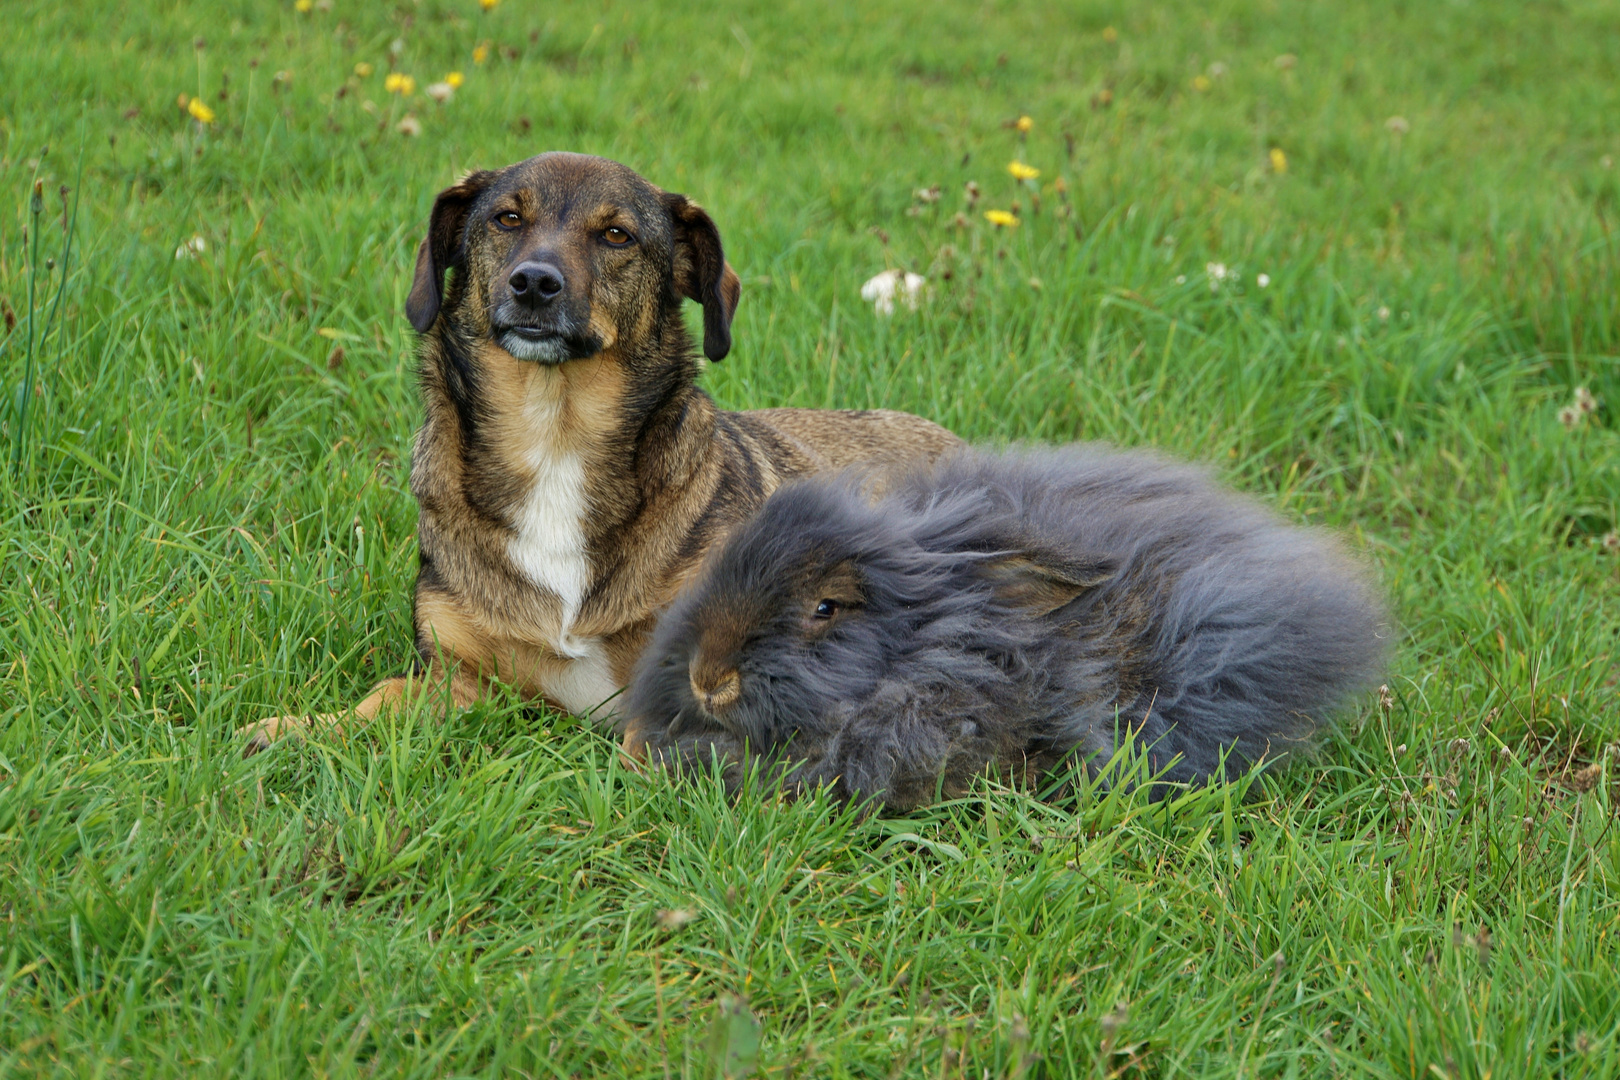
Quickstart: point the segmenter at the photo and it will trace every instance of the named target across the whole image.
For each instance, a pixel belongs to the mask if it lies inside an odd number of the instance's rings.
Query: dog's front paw
[[[290,737],[301,737],[313,728],[335,726],[336,718],[328,713],[309,717],[285,715],[272,717],[238,728],[237,735],[244,740],[243,756],[247,757],[269,748],[274,741]]]

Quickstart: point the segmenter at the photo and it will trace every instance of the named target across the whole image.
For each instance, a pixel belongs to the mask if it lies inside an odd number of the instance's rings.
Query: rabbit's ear
[[[1117,564],[1106,558],[1085,559],[1051,552],[1024,551],[992,559],[980,565],[980,574],[993,585],[997,599],[1008,606],[1022,609],[1037,618],[1048,615],[1072,601],[1089,589],[1108,581],[1117,571]]]

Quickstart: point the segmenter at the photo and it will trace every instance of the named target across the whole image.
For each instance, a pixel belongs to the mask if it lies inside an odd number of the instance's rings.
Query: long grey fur
[[[1365,568],[1328,533],[1286,523],[1261,505],[1214,482],[1206,470],[1145,453],[1080,445],[998,453],[970,450],[895,479],[874,499],[870,475],[815,479],[785,486],[729,540],[661,620],[628,693],[629,722],[654,758],[699,769],[718,754],[734,779],[750,756],[766,761],[790,787],[827,784],[842,798],[872,798],[900,811],[959,790],[986,768],[1032,777],[1073,755],[1096,767],[1133,739],[1163,781],[1203,782],[1307,750],[1337,710],[1381,678],[1391,637],[1388,616]],[[839,566],[859,580],[860,602],[826,628],[804,615]],[[710,711],[698,703],[691,674],[703,664],[730,664],[740,674],[740,697],[727,708]]]

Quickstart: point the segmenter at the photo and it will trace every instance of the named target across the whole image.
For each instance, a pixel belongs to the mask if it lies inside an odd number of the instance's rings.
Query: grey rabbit
[[[1326,533],[1287,524],[1258,503],[1218,486],[1204,470],[1145,453],[1083,445],[999,453],[967,449],[917,471],[884,478],[848,474],[787,484],[725,542],[661,618],[628,689],[623,729],[628,752],[679,768],[704,769],[718,755],[732,784],[755,758],[792,791],[827,784],[835,796],[901,812],[959,792],[987,768],[1029,781],[1073,755],[1095,770],[1131,738],[1146,752],[1157,781],[1200,783],[1308,748],[1336,708],[1378,681],[1387,657],[1387,611],[1364,570]]]

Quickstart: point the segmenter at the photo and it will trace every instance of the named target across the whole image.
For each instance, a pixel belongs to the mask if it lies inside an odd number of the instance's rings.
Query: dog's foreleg
[[[275,741],[289,737],[299,737],[315,731],[338,732],[355,720],[363,725],[383,713],[411,707],[421,698],[447,695],[452,709],[464,709],[476,703],[483,695],[478,680],[462,672],[459,666],[448,667],[435,664],[427,671],[386,679],[376,685],[367,696],[347,711],[306,716],[284,715],[270,717],[239,729],[237,734],[245,740],[244,755],[250,755],[267,748]]]

